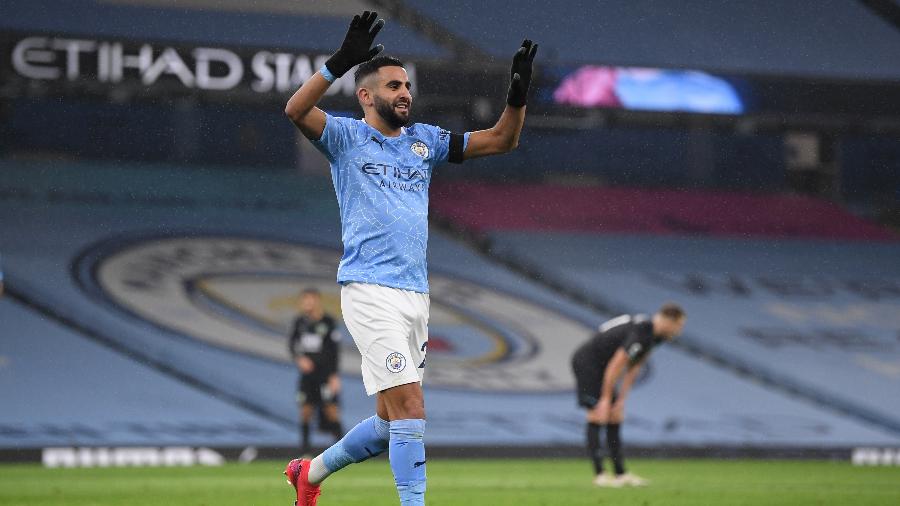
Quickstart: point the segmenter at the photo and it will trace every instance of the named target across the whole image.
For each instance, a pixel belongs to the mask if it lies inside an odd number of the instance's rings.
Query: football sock
[[[616,475],[621,475],[625,473],[624,458],[622,452],[620,434],[620,424],[607,424],[607,442],[609,449],[610,455],[614,465]]]
[[[305,453],[309,451],[310,447],[310,424],[307,422],[302,422],[301,425],[301,453]]]
[[[330,430],[336,440],[341,438],[343,435],[343,429],[341,424],[338,420],[330,424]]]
[[[603,451],[600,442],[600,435],[601,425],[589,421],[586,426],[586,434],[588,453],[593,463],[595,474],[601,474],[603,471]]]
[[[321,482],[331,474],[343,468],[352,463],[358,463],[383,453],[388,447],[390,423],[375,415],[362,421],[354,427],[341,439],[318,456],[312,460],[308,477],[310,483],[316,484]]]
[[[424,441],[425,419],[404,419],[390,421],[390,443],[389,458],[400,500],[401,506],[415,506],[424,505],[426,486],[425,448]]]

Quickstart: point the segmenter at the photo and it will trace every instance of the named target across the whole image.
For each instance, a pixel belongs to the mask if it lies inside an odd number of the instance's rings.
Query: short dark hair
[[[391,56],[378,56],[359,65],[354,74],[354,79],[357,86],[366,77],[377,72],[381,67],[394,66],[405,68],[403,62],[396,58]]]
[[[661,306],[658,312],[660,314],[663,316],[676,321],[684,318],[686,314],[683,308],[677,304],[672,302],[667,302]]]
[[[302,290],[300,294],[302,296],[312,296],[321,297],[321,293],[317,288],[311,287],[307,287]]]

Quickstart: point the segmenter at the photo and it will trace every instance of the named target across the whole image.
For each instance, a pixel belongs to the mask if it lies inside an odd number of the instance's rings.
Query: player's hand
[[[507,99],[507,104],[514,107],[521,107],[526,104],[527,94],[532,76],[533,62],[539,44],[533,44],[531,40],[526,39],[514,56],[511,71],[511,79]]]
[[[341,389],[341,385],[340,376],[336,374],[332,374],[328,379],[328,387],[333,397],[339,394]]]
[[[624,411],[625,403],[623,399],[619,399],[614,403],[612,405],[610,411],[609,419],[609,423],[618,424],[622,423],[624,420]]]
[[[298,365],[303,374],[309,374],[313,372],[315,368],[314,362],[309,358],[305,356],[298,357]]]
[[[329,71],[336,77],[340,77],[353,67],[369,60],[383,50],[382,44],[371,47],[375,37],[384,25],[384,19],[377,19],[377,12],[364,11],[362,15],[356,15],[351,22],[348,31],[340,48],[327,60],[326,65]]]
[[[609,422],[611,410],[611,401],[601,399],[588,414],[589,421],[600,424],[605,424]]]

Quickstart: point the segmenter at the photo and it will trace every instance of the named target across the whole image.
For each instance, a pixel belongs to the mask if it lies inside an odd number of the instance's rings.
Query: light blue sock
[[[389,422],[375,415],[362,421],[354,427],[339,441],[327,449],[322,455],[323,462],[330,474],[339,470],[352,463],[358,463],[383,453],[388,448],[389,434]]]
[[[425,420],[421,419],[405,419],[390,421],[390,445],[389,458],[400,500],[401,506],[415,506],[424,505],[424,500],[426,488],[426,475],[424,438]]]

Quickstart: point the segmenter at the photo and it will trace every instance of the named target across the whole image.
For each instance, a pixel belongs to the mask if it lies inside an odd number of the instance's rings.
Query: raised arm
[[[514,56],[511,71],[511,79],[507,99],[507,105],[496,124],[489,129],[472,132],[469,136],[469,140],[464,155],[464,159],[468,159],[497,154],[507,153],[518,147],[519,137],[524,124],[527,94],[529,88],[532,75],[533,62],[538,46],[531,41],[526,39]]]
[[[354,16],[344,40],[337,52],[329,58],[325,65],[300,87],[286,103],[285,113],[303,134],[307,139],[318,140],[324,131],[326,119],[324,112],[316,106],[332,83],[356,65],[367,61],[383,50],[383,45],[371,46],[375,37],[384,25],[384,20],[377,18],[377,13],[366,11],[361,15]]]
[[[326,119],[325,112],[315,106],[324,95],[331,83],[324,78],[320,73],[316,72],[313,76],[302,85],[291,97],[285,107],[285,113],[306,138],[317,141],[321,136],[324,130]]]

